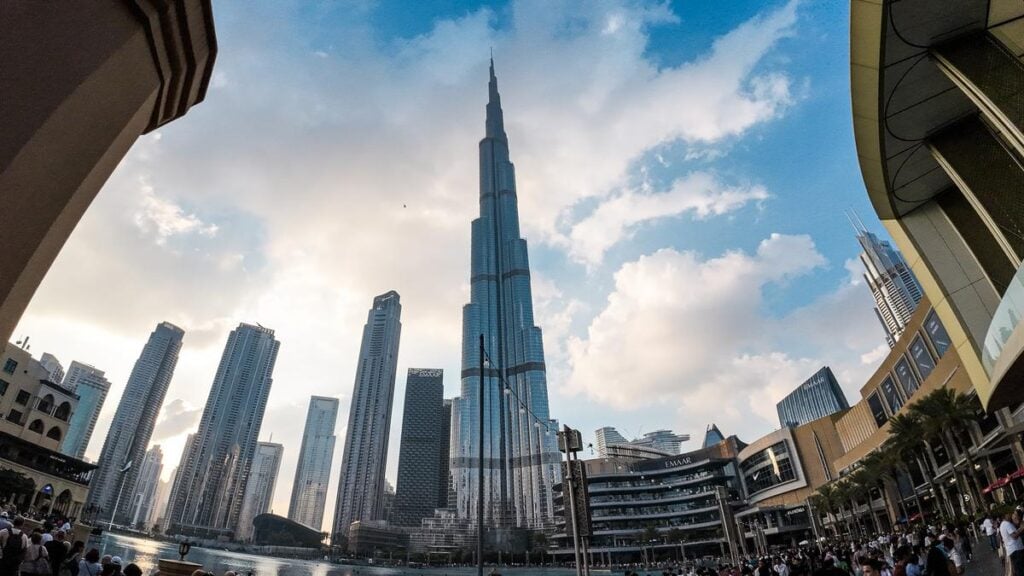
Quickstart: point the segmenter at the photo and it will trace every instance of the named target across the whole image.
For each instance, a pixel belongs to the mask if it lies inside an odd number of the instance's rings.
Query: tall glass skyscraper
[[[776,405],[780,423],[782,427],[803,425],[815,420],[849,408],[847,399],[830,368],[826,365],[809,378]]]
[[[157,490],[159,486],[162,469],[162,451],[160,445],[156,445],[147,451],[143,459],[136,487],[131,496],[129,503],[131,518],[130,524],[139,530],[149,530],[154,510]]]
[[[79,396],[78,408],[72,413],[67,434],[61,446],[62,453],[79,459],[83,458],[111,384],[106,378],[103,370],[72,360],[63,385]]]
[[[443,430],[450,427],[450,421],[444,422],[443,373],[442,369],[422,369],[410,368],[407,375],[402,427],[398,474],[393,522],[401,526],[419,526],[423,518],[431,517],[439,502],[441,493],[447,490],[447,483],[442,481],[441,459],[442,447],[447,435]]]
[[[351,522],[384,519],[385,474],[401,326],[401,308],[399,295],[393,290],[374,298],[363,333],[351,403],[331,537],[347,536]]]
[[[258,442],[251,467],[251,472],[246,486],[236,535],[236,539],[244,542],[251,540],[254,533],[253,520],[260,515],[270,511],[281,461],[283,456],[283,445],[269,442]]]
[[[314,528],[319,531],[323,522],[324,511],[336,438],[335,431],[339,402],[336,398],[312,396],[309,404],[303,437],[293,485],[288,514],[289,519]]]
[[[272,329],[243,323],[230,333],[197,430],[183,455],[168,509],[170,533],[205,537],[233,537],[238,526],[239,517],[270,389],[279,345]]]
[[[864,279],[869,288],[876,303],[875,313],[886,334],[886,340],[891,348],[903,332],[922,297],[923,291],[915,276],[901,254],[886,241],[882,241],[874,234],[863,228],[863,224],[855,225],[858,241],[863,249],[860,259],[865,269]]]
[[[97,468],[91,481],[87,506],[97,506],[102,510],[101,518],[105,519],[117,509],[115,522],[126,524],[131,518],[127,497],[134,492],[139,471],[177,362],[184,334],[182,329],[168,322],[162,322],[153,331],[134,366],[106,437]],[[120,495],[126,498],[119,502]]]
[[[560,475],[555,422],[550,420],[541,330],[534,323],[527,243],[520,235],[514,167],[509,158],[509,143],[504,127],[499,93],[492,61],[490,69],[489,101],[486,107],[485,136],[479,144],[480,166],[479,217],[472,222],[470,300],[463,310],[463,339],[458,452],[451,456],[459,516],[467,519],[476,513],[479,448],[482,442],[484,455],[484,510],[487,524],[497,527],[541,527],[553,523],[552,486]],[[484,369],[484,397],[479,397],[480,371],[479,339],[482,334],[489,363]],[[483,402],[485,434],[480,438],[478,412]]]

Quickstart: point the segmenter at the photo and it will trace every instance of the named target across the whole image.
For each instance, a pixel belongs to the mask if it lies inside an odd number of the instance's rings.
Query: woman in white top
[[[36,532],[31,535],[31,543],[24,553],[23,559],[20,568],[20,573],[26,575],[48,575],[52,573],[46,548],[42,544],[42,535]]]

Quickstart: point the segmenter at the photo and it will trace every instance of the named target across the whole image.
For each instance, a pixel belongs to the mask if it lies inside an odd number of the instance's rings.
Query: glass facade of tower
[[[169,533],[205,537],[231,537],[235,535],[269,393],[279,345],[271,329],[242,323],[230,333],[197,430],[183,455],[168,509]]]
[[[401,526],[419,526],[422,519],[432,516],[442,493],[446,488],[441,479],[441,446],[445,439],[443,428],[450,426],[450,422],[444,422],[443,371],[439,369],[422,369],[410,368],[407,375],[395,505],[392,522]]]
[[[332,537],[347,535],[352,522],[385,519],[385,475],[401,327],[401,307],[399,294],[391,291],[375,297],[364,326],[348,421],[335,510],[331,533]]]
[[[83,458],[111,384],[106,378],[104,372],[93,367],[76,361],[71,362],[64,385],[80,397],[77,409],[72,413],[67,434],[61,446],[62,453],[79,459]]]
[[[514,168],[510,158],[497,84],[492,62],[486,111],[486,133],[479,145],[480,167],[480,217],[472,222],[470,300],[463,310],[463,339],[459,435],[456,452],[451,456],[459,516],[466,518],[476,511],[479,446],[483,445],[484,502],[486,523],[495,527],[545,527],[553,522],[551,486],[558,480],[558,456],[555,433],[558,426],[549,419],[545,361],[540,328],[534,325],[530,273],[526,242],[520,235]],[[480,375],[479,340],[482,334],[489,362]],[[478,412],[482,402],[484,410],[484,434],[480,438]],[[484,393],[481,399],[479,389],[481,375],[484,379]]]
[[[781,427],[799,426],[849,408],[849,403],[830,368],[826,366],[822,368],[776,405]]]
[[[158,444],[145,453],[136,488],[130,499],[131,525],[140,530],[148,530],[153,519],[154,505],[162,471],[163,457],[161,447]]]
[[[130,494],[134,492],[141,465],[175,368],[185,332],[181,328],[163,321],[151,334],[139,358],[134,365],[105,441],[90,490],[88,504],[100,508],[104,517],[114,514],[118,493]],[[116,522],[126,525],[131,519],[128,505],[118,506]]]
[[[255,518],[270,511],[277,479],[283,454],[283,445],[269,442],[259,442],[254,455],[249,480],[246,487],[237,529],[236,539],[245,542],[251,541],[254,533],[254,522]]]
[[[871,291],[876,304],[875,313],[885,332],[887,342],[892,348],[904,330],[922,297],[923,291],[915,276],[901,254],[891,246],[889,242],[882,241],[874,234],[863,229],[858,229],[857,238],[863,249],[860,259],[865,269],[864,279]]]
[[[320,531],[322,525],[336,437],[334,433],[339,405],[338,399],[318,396],[313,396],[310,401],[289,507],[288,518]]]

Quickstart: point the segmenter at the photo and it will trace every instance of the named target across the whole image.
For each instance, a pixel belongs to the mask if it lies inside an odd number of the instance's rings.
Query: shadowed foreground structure
[[[205,97],[217,50],[210,0],[115,0],[38,2],[31,0],[7,0],[0,4],[0,173],[0,246],[4,246],[4,257],[0,264],[0,340],[7,341],[43,277],[94,197],[138,137],[180,117]]]

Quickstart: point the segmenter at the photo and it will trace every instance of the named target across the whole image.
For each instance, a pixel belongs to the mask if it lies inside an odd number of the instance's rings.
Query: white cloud
[[[586,396],[610,407],[639,408],[666,405],[677,406],[681,430],[714,421],[724,430],[753,438],[778,425],[773,404],[826,363],[857,387],[874,366],[864,366],[859,356],[879,341],[863,327],[870,322],[870,307],[864,308],[863,288],[845,283],[834,292],[778,319],[767,314],[761,294],[765,288],[799,280],[827,264],[809,237],[774,234],[760,243],[755,253],[731,252],[705,260],[696,253],[664,249],[626,264],[615,274],[615,287],[606,304],[589,325],[585,337],[572,337],[569,344],[572,371],[566,391]]]
[[[767,190],[761,186],[728,186],[711,174],[704,172],[694,172],[676,180],[667,192],[653,192],[646,186],[639,191],[627,190],[617,196],[602,203],[587,217],[573,226],[570,236],[571,242],[571,254],[575,259],[591,264],[598,264],[607,250],[630,235],[635,226],[639,224],[691,212],[698,218],[720,215],[737,210],[749,203],[766,200],[769,196]]]
[[[170,237],[190,234],[194,233],[202,236],[211,237],[216,235],[218,228],[215,224],[206,223],[194,214],[185,212],[181,207],[171,201],[157,196],[153,187],[143,181],[140,187],[140,206],[134,217],[134,222],[141,232],[154,236],[154,241],[160,245],[165,244]]]

